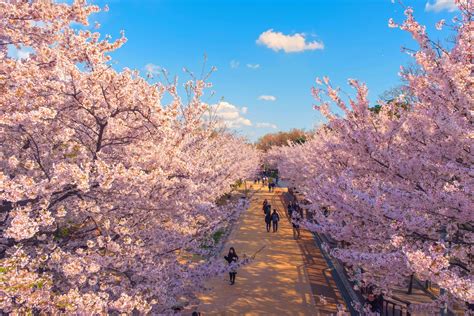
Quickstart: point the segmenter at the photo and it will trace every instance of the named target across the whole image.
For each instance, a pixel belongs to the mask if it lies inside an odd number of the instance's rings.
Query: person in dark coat
[[[229,251],[227,256],[224,256],[224,259],[228,262],[231,267],[229,273],[230,281],[230,285],[232,285],[235,283],[236,273],[237,275],[236,268],[232,266],[231,265],[236,263],[237,262],[239,257],[238,256],[235,251],[234,247],[230,247]]]
[[[273,232],[277,232],[278,228],[278,223],[280,219],[280,217],[277,211],[274,209],[272,214],[271,215],[271,220],[273,224]]]
[[[271,223],[271,207],[268,207],[271,205],[267,205],[267,209],[266,208],[265,215],[265,219],[266,229],[268,233],[270,231]]]
[[[268,202],[266,198],[263,203],[262,209],[265,214],[266,212],[266,207],[268,204]]]
[[[264,209],[264,213],[265,215],[270,214],[271,216],[271,204],[267,203]]]
[[[293,207],[292,202],[289,202],[287,207],[288,215],[291,221],[293,211]]]
[[[367,298],[366,301],[366,305],[367,303],[370,307],[371,312],[382,314],[383,304],[383,297],[380,293],[380,295],[376,295],[372,293],[369,293]]]

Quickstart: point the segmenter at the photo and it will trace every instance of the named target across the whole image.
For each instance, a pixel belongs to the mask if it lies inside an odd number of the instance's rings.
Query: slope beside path
[[[293,238],[292,228],[286,216],[286,209],[282,202],[282,194],[287,191],[286,188],[276,188],[275,192],[269,193],[266,188],[256,185],[251,185],[253,193],[249,209],[242,214],[238,222],[230,234],[221,256],[227,253],[229,247],[234,247],[241,258],[245,254],[250,256],[257,252],[255,260],[238,271],[235,285],[228,285],[228,274],[209,280],[208,286],[210,290],[200,296],[202,304],[198,310],[204,315],[327,315],[337,313],[337,304],[345,304],[332,277],[331,272],[310,233],[302,230],[300,239],[296,242]],[[280,213],[281,219],[277,233],[267,232],[265,226],[262,205],[264,199],[268,200],[275,209]]]

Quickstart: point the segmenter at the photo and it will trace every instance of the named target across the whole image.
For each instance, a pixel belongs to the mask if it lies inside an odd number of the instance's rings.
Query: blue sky
[[[328,76],[335,85],[350,93],[351,89],[346,84],[348,78],[355,78],[368,83],[372,104],[376,102],[378,96],[385,90],[397,85],[399,67],[408,63],[411,59],[400,50],[400,46],[417,47],[408,34],[400,30],[388,28],[387,22],[391,16],[398,22],[403,22],[403,8],[389,0],[326,0],[286,1],[178,0],[101,0],[93,2],[101,5],[108,4],[110,11],[91,17],[101,24],[100,33],[119,37],[119,31],[124,29],[128,42],[113,55],[117,69],[124,67],[135,68],[145,72],[147,65],[149,69],[165,68],[170,74],[178,75],[182,82],[189,78],[182,70],[183,66],[199,74],[206,54],[209,66],[216,66],[218,70],[210,77],[216,95],[205,101],[211,104],[218,104],[223,98],[222,117],[229,121],[229,125],[253,141],[266,133],[295,128],[310,129],[323,119],[312,107],[313,101],[310,91],[316,77]],[[425,25],[433,38],[444,39],[446,31],[437,31],[433,25],[442,18],[449,20],[457,13],[452,10],[452,0],[430,0],[427,7],[427,0],[407,0],[403,3],[414,8],[417,19]]]

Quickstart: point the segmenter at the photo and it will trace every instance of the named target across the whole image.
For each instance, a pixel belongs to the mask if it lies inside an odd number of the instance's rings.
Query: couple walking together
[[[273,232],[277,232],[278,230],[278,223],[280,219],[280,217],[276,209],[274,209],[272,213],[271,210],[271,206],[266,199],[265,199],[263,203],[263,208],[262,206],[265,215],[265,219],[266,227],[267,232],[269,232],[272,225],[273,231]]]

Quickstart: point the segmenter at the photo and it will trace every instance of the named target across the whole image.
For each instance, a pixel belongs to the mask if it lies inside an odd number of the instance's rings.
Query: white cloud
[[[14,58],[20,60],[29,58],[30,54],[31,54],[34,52],[32,48],[30,47],[21,46],[20,48],[16,48],[16,47],[12,45],[8,45],[8,48],[7,53],[9,57]]]
[[[19,59],[27,59],[29,56],[30,54],[31,53],[25,50],[18,50],[18,53],[17,54]]]
[[[300,33],[296,33],[292,35],[286,35],[280,32],[274,32],[273,29],[269,29],[261,34],[256,41],[257,44],[263,45],[275,51],[282,50],[287,53],[300,52],[307,50],[321,50],[325,47],[323,43],[317,41],[307,42],[304,34]]]
[[[231,128],[236,128],[244,126],[253,126],[250,120],[242,116],[241,114],[246,114],[248,107],[243,107],[240,109],[234,105],[226,101],[222,101],[217,104],[210,105],[211,115],[221,122],[225,126]]]
[[[275,96],[269,95],[262,95],[258,97],[258,100],[269,101],[276,101],[277,98]]]
[[[322,121],[316,121],[313,125],[313,129],[316,130],[317,130],[325,125],[326,124]]]
[[[235,60],[231,60],[230,63],[230,67],[234,69],[239,67],[240,63],[239,61]]]
[[[447,10],[450,12],[457,10],[457,6],[455,4],[454,0],[435,0],[433,4],[430,1],[426,3],[425,8],[426,11],[430,11],[439,12],[443,10]]]
[[[270,128],[275,129],[278,127],[274,124],[265,122],[258,122],[260,123],[256,123],[256,127],[259,128]]]
[[[247,64],[246,66],[251,69],[256,69],[260,68],[260,64]]]
[[[145,70],[149,73],[153,75],[153,74],[157,74],[161,72],[162,68],[160,66],[150,63],[149,63],[145,66]]]

